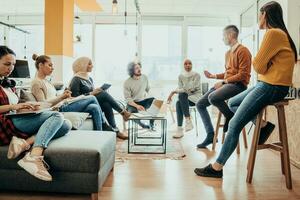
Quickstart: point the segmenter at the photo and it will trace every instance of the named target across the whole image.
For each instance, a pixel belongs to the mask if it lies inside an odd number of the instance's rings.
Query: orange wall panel
[[[73,56],[73,30],[74,8],[74,0],[45,0],[45,54],[52,55],[60,55]]]

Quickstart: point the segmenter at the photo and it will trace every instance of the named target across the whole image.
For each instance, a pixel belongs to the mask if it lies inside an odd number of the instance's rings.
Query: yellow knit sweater
[[[253,65],[254,69],[258,74],[258,80],[274,85],[291,86],[292,84],[293,71],[295,63],[294,54],[292,50],[287,36],[285,32],[280,29],[274,28],[275,29],[270,29],[266,31],[266,32],[259,50],[256,56],[253,61]]]

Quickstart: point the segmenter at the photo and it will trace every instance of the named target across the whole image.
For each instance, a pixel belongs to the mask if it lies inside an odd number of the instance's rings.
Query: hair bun
[[[39,56],[37,54],[33,54],[32,57],[32,58],[35,62]]]

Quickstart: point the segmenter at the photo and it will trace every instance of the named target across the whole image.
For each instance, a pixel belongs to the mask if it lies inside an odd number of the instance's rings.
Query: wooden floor
[[[114,171],[107,180],[99,195],[99,200],[192,200],[205,199],[209,200],[220,199],[236,200],[253,199],[270,199],[275,200],[290,199],[300,199],[300,170],[292,166],[293,190],[290,191],[286,189],[284,176],[281,175],[280,166],[280,160],[278,155],[268,150],[259,151],[257,155],[257,160],[254,173],[253,184],[246,184],[246,164],[248,152],[242,145],[240,157],[234,152],[233,156],[229,159],[224,170],[224,179],[203,178],[196,176],[193,171],[195,167],[201,167],[209,163],[214,161],[221,147],[217,145],[216,154],[208,150],[197,151],[195,147],[198,142],[203,138],[204,132],[201,127],[200,135],[197,139],[194,132],[188,133],[182,139],[182,143],[187,156],[182,160],[133,160],[122,162],[117,162],[115,166]],[[91,196],[83,195],[70,195],[35,193],[0,193],[0,200],[36,200],[40,199],[49,200],[67,200],[71,199],[78,200],[88,200]]]

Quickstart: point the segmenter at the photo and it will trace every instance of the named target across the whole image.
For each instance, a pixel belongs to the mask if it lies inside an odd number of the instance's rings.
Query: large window
[[[92,36],[92,24],[75,24],[74,27],[74,58],[85,56],[92,58],[93,44],[92,46],[93,41]]]
[[[142,55],[143,73],[148,74],[149,80],[165,80],[163,81],[172,80],[177,80],[178,75],[181,71],[182,53],[182,45],[181,32],[182,34],[181,26],[159,25],[144,25],[142,28]]]
[[[4,45],[4,26],[2,25],[0,25],[0,45]]]
[[[224,44],[222,39],[223,37],[223,27],[218,27],[196,26],[188,26],[188,37],[187,48],[188,56],[192,61],[194,70],[198,72],[201,76],[202,82],[207,82],[210,80],[205,79],[203,73],[204,70],[208,70],[212,73],[220,73],[224,72],[225,68],[224,66],[225,62],[225,52],[229,49]]]
[[[257,41],[255,40],[257,33],[257,25],[256,18],[257,20],[256,13],[256,4],[254,4],[248,8],[245,12],[241,14],[241,33],[240,35],[241,43],[248,48],[252,55],[254,57],[257,51],[257,47],[256,43]],[[257,76],[254,70],[252,70],[251,73],[251,77],[250,84],[255,84],[257,77]]]
[[[9,30],[9,37],[8,46],[13,49],[16,53],[17,55],[17,59],[24,59],[28,60],[29,64],[30,73],[31,77],[34,77],[36,70],[34,66],[34,62],[32,59],[32,54],[36,54],[40,55],[44,54],[44,26],[42,25],[21,25],[23,26],[18,26],[18,27],[27,31],[31,33],[30,34],[26,34],[22,32],[12,29]]]
[[[127,64],[135,59],[136,47],[136,27],[133,25],[127,25],[126,27],[123,25],[96,25],[95,42],[95,56],[94,75],[95,83],[99,86],[104,82],[114,83],[110,90],[111,93],[118,98],[123,98],[122,83],[128,78],[127,69]]]
[[[143,25],[142,30],[142,66],[143,73],[147,75],[149,79],[151,88],[151,94],[157,98],[166,99],[170,92],[177,87],[177,80],[182,68],[182,30],[181,26],[175,25]]]

